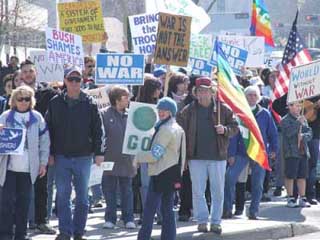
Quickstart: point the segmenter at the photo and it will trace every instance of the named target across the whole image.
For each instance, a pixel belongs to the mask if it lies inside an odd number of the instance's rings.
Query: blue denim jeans
[[[231,166],[229,166],[226,172],[225,187],[225,193],[224,210],[231,212],[233,204],[235,197],[235,186],[238,180],[238,178],[242,170],[249,164],[251,168],[251,191],[252,197],[250,206],[249,210],[249,214],[254,215],[258,213],[260,201],[262,196],[263,190],[263,184],[265,176],[265,170],[261,167],[255,162],[244,156],[235,156],[235,163]]]
[[[57,197],[57,201],[59,224],[59,232],[71,236],[74,234],[83,235],[86,224],[88,211],[88,186],[92,161],[92,156],[74,157],[66,157],[62,155],[55,156],[56,177]],[[76,197],[74,213],[72,217],[71,202],[72,182],[75,189]]]
[[[312,139],[308,144],[310,152],[309,167],[309,171],[307,180],[306,184],[306,195],[308,199],[315,199],[316,197],[316,192],[315,185],[317,180],[316,177],[316,169],[317,163],[319,159],[319,139]]]
[[[154,218],[155,214],[161,200],[161,212],[163,220],[162,223],[161,240],[176,240],[176,226],[175,217],[173,209],[174,201],[174,191],[165,193],[155,192],[153,189],[153,184],[151,179],[150,181],[148,191],[145,204],[145,209],[143,215],[142,225],[138,235],[138,240],[149,240],[151,236]]]
[[[128,177],[124,177],[112,176],[104,174],[102,180],[102,189],[106,200],[105,219],[106,222],[111,222],[116,225],[117,217],[117,187],[119,182],[121,204],[121,211],[122,213],[121,218],[125,223],[134,221],[133,210],[133,201],[132,182],[132,178]]]
[[[91,188],[90,188],[92,193],[91,202],[93,204],[97,203],[98,202],[102,199],[103,196],[101,184],[98,184],[91,186]]]
[[[47,204],[47,215],[48,219],[50,219],[52,215],[53,196],[53,190],[55,183],[55,176],[56,172],[55,169],[55,165],[53,165],[48,167],[47,178],[47,189],[48,193]]]
[[[31,188],[30,199],[30,203],[28,213],[28,218],[29,224],[35,224],[35,195],[34,186],[33,184]]]
[[[192,184],[192,192],[194,216],[198,223],[199,224],[208,223],[209,213],[205,196],[205,194],[207,179],[209,178],[210,185],[211,199],[211,208],[210,212],[211,216],[211,224],[220,224],[223,210],[224,193],[224,189],[226,166],[226,160],[219,161],[215,160],[189,160],[189,166]]]

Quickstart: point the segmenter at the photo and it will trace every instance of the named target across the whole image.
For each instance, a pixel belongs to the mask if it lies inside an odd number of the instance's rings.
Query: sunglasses
[[[96,66],[94,65],[89,65],[86,67],[90,68],[94,68]]]
[[[70,82],[74,81],[78,83],[82,82],[81,81],[81,78],[79,77],[69,77],[66,79]]]
[[[31,101],[31,97],[21,97],[16,99],[18,100],[16,101],[20,102],[25,101],[26,102],[30,102]]]

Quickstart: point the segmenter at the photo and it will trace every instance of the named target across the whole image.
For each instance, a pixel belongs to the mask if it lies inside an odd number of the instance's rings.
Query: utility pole
[[[4,40],[5,45],[6,61],[8,64],[9,62],[10,47],[9,42],[9,4],[8,0],[5,0],[5,22],[4,33],[6,37],[5,38],[5,42]],[[6,46],[7,45],[9,46]]]

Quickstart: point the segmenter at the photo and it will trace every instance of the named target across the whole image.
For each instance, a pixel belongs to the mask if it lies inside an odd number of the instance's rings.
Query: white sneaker
[[[106,229],[114,229],[115,228],[115,224],[114,224],[111,222],[106,222],[103,224],[103,228]]]
[[[133,222],[128,222],[125,224],[125,228],[128,229],[135,229],[136,227],[135,223]]]
[[[301,197],[303,198],[299,198],[299,207],[305,208],[306,207],[311,207],[311,206],[308,202],[306,198],[307,197]]]
[[[287,207],[291,208],[295,208],[298,207],[297,202],[296,204],[296,199],[292,197],[290,197],[289,199],[288,197],[287,203]]]

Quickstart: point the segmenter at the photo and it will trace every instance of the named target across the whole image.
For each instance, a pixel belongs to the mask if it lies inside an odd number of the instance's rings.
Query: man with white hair
[[[230,140],[228,152],[228,167],[225,178],[224,214],[223,215],[224,218],[232,218],[232,208],[235,196],[235,186],[242,170],[249,164],[251,168],[251,180],[252,198],[248,217],[252,220],[257,220],[257,216],[260,202],[262,196],[265,171],[261,166],[247,155],[245,144],[248,139],[245,138],[247,129],[240,126],[240,132]],[[269,111],[258,104],[261,97],[259,88],[256,86],[248,86],[244,91],[248,102],[259,126],[263,139],[270,158],[274,160],[276,156],[278,142],[277,135],[277,130],[272,117]]]

